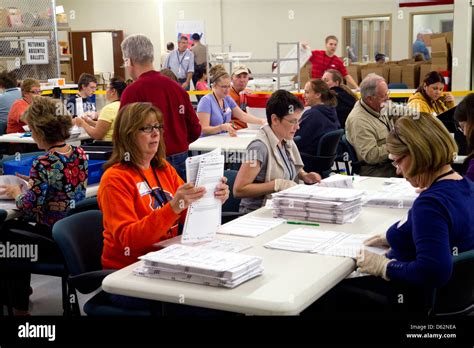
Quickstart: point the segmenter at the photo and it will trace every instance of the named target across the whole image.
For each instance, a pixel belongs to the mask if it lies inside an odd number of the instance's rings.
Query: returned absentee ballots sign
[[[48,57],[48,44],[46,39],[25,39],[25,44],[26,64],[49,64]]]

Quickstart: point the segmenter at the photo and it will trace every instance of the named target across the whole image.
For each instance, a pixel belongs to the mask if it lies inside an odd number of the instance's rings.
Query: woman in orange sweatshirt
[[[153,250],[153,244],[178,235],[178,224],[184,222],[187,207],[205,194],[205,187],[194,187],[193,183],[184,183],[175,170],[165,159],[165,151],[163,137],[163,118],[161,112],[150,103],[133,103],[121,109],[115,122],[113,136],[114,147],[112,156],[105,166],[106,170],[100,184],[98,195],[99,206],[103,213],[104,229],[104,245],[102,257],[102,264],[105,269],[119,269],[136,262],[137,258]],[[222,183],[217,186],[215,196],[223,202],[228,198],[229,190],[224,177]]]

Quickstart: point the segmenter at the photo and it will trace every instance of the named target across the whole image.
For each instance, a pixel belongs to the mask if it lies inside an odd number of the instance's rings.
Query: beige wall
[[[404,59],[408,57],[411,40],[409,36],[410,13],[417,12],[453,10],[453,5],[408,8],[398,8],[398,1],[390,0],[231,0],[57,0],[58,5],[63,5],[67,11],[74,9],[76,13],[76,20],[70,20],[71,30],[114,29],[123,29],[125,34],[142,33],[150,37],[155,45],[155,53],[158,58],[167,41],[176,41],[176,20],[203,21],[208,44],[231,43],[233,51],[251,51],[254,58],[276,58],[276,41],[283,42],[307,40],[313,49],[323,49],[324,39],[330,33],[342,38],[342,16],[360,16],[379,14],[383,15],[392,14],[392,60]],[[466,40],[459,35],[465,36],[466,29],[462,29],[471,18],[466,17],[467,0],[456,0],[456,5],[463,9],[455,12],[455,28],[460,28],[462,34],[455,34],[455,47],[457,41],[462,47],[459,61],[467,58]],[[470,60],[459,65],[456,75],[470,74]],[[254,65],[255,72],[269,72],[270,63]],[[160,1],[163,9],[163,32],[160,32],[159,17]],[[463,24],[456,24],[456,17],[459,17]],[[456,53],[460,48],[454,47]],[[295,19],[289,18],[292,13]],[[340,46],[337,53],[341,54]]]

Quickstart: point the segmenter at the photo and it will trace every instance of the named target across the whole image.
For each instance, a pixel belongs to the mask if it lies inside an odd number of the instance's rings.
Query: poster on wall
[[[177,40],[179,41],[182,36],[186,36],[189,41],[189,48],[191,48],[193,43],[192,36],[195,32],[201,36],[201,43],[205,45],[204,25],[204,21],[177,21],[176,26]]]
[[[25,46],[26,64],[49,64],[48,51],[48,44],[47,39],[25,39]]]

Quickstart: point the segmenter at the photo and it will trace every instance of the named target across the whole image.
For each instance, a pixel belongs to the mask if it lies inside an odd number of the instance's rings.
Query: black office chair
[[[466,315],[474,311],[474,250],[470,250],[453,257],[453,272],[450,281],[444,286],[433,291],[432,302],[432,307],[429,314],[433,316],[449,316]]]
[[[348,141],[346,135],[343,135],[340,142],[341,146],[341,154],[339,154],[339,158],[345,163],[346,169],[347,174],[350,175],[359,174],[361,169],[362,161],[358,160],[356,152],[352,145]]]
[[[89,210],[69,216],[57,222],[53,228],[53,237],[63,254],[69,272],[68,283],[69,287],[75,289],[81,293],[88,294],[96,290],[101,287],[102,281],[107,275],[112,273],[116,270],[102,270],[101,258],[103,246],[103,232],[102,213],[97,210]],[[94,316],[151,316],[152,310],[141,310],[127,309],[116,306],[108,300],[107,296],[102,290],[84,304],[84,312],[89,315]],[[73,313],[78,314],[79,310],[77,300]]]
[[[408,89],[408,86],[404,83],[389,83],[388,86],[389,89]]]
[[[233,188],[234,184],[238,171],[234,170],[225,170],[224,175],[227,179],[227,184],[229,187],[230,192],[229,197],[222,207],[222,224],[223,224],[243,215],[239,211],[240,199],[235,198],[233,195]]]
[[[304,164],[304,170],[307,172],[318,172],[323,178],[328,177],[332,170],[337,154],[338,145],[344,133],[343,129],[336,130],[325,133],[320,139],[317,147],[316,156],[302,152],[300,153]]]
[[[98,201],[97,202],[97,197],[89,197],[77,203],[74,207],[69,210],[67,215],[69,216],[78,213],[90,210],[99,210]]]

